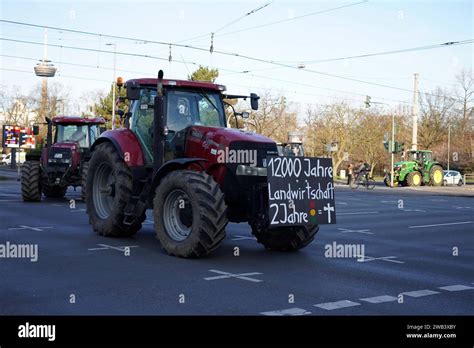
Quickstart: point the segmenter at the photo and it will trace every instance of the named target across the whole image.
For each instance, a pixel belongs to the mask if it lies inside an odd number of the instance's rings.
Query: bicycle
[[[371,190],[375,188],[375,180],[367,175],[362,175],[362,176],[357,174],[353,181],[351,182],[350,186],[352,189],[356,189],[361,185],[366,187],[366,189]]]

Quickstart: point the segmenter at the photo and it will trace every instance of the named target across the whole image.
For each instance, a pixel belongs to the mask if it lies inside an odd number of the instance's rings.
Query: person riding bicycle
[[[356,171],[358,178],[364,178],[362,179],[367,180],[369,179],[368,177],[370,170],[370,166],[362,161],[361,162],[360,160],[358,169]]]

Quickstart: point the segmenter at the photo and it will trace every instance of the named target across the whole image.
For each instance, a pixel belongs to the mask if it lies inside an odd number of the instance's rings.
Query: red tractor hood
[[[56,143],[51,146],[53,148],[70,148],[73,152],[78,150],[79,148],[79,147],[77,142],[69,141],[65,141],[67,142]]]
[[[247,131],[229,128],[206,127],[204,126],[193,126],[190,133],[190,136],[196,138],[201,138],[203,142],[203,147],[206,142],[218,144],[220,148],[228,146],[233,142],[265,143],[270,143],[275,144],[275,142],[271,139],[262,135]]]

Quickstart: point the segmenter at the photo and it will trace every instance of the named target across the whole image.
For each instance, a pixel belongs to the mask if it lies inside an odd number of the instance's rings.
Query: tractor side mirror
[[[132,100],[138,100],[140,97],[140,91],[139,84],[134,81],[133,81],[126,83],[126,93],[127,99]]]
[[[245,119],[249,118],[250,115],[249,112],[245,112],[245,111],[241,113],[240,116]]]
[[[117,115],[121,118],[123,118],[125,114],[125,112],[123,110],[119,109],[118,111],[117,109]]]
[[[250,96],[251,102],[251,106],[252,110],[258,110],[258,101],[260,98],[257,94],[253,93],[251,93]]]
[[[33,135],[39,135],[39,127],[38,125],[34,125],[33,128]]]

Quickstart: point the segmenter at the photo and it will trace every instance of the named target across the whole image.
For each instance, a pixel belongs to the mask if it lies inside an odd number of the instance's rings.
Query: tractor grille
[[[72,154],[71,149],[65,148],[52,148],[49,155],[48,163],[51,164],[70,164],[72,159]]]
[[[229,149],[232,150],[238,150],[257,151],[257,162],[256,167],[267,167],[265,162],[267,155],[278,155],[277,147],[275,143],[262,143],[242,141],[235,141],[230,144]]]

